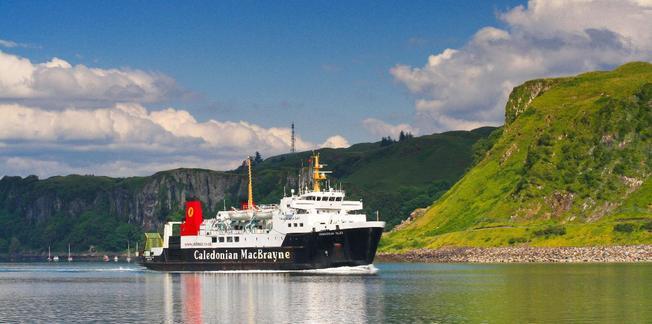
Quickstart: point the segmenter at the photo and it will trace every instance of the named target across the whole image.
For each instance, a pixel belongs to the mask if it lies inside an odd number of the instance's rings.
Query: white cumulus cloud
[[[267,156],[289,152],[291,144],[291,128],[269,128],[243,121],[238,122],[211,120],[200,122],[189,112],[181,109],[169,108],[158,110],[150,110],[137,103],[121,103],[105,108],[72,108],[52,110],[12,103],[0,105],[0,175],[20,175],[35,174],[42,176],[73,173],[129,176],[148,174],[167,169],[181,167],[197,167],[226,170],[237,166],[243,158],[258,151]],[[344,137],[337,135],[329,138],[321,145],[309,142],[297,135],[295,146],[298,152],[322,147],[348,147],[349,143]]]
[[[340,135],[336,135],[328,138],[325,142],[320,145],[321,148],[345,148],[350,146],[348,140],[344,137]]]
[[[88,67],[82,64],[72,65],[66,61],[55,57],[46,63],[32,63],[29,59],[0,51],[0,99],[7,100],[22,99],[43,99],[52,100],[117,102],[124,101],[144,103],[159,102],[183,94],[173,79],[160,73],[131,69],[104,69]]]
[[[198,122],[188,111],[171,108],[151,111],[139,104],[126,104],[122,103],[109,108],[82,109],[70,108],[63,110],[48,110],[16,104],[0,104],[0,111],[3,117],[0,121],[0,141],[23,141],[60,143],[73,142],[79,143],[88,142],[94,144],[109,143],[115,147],[122,145],[163,146],[185,145],[195,143],[207,148],[255,148],[270,153],[274,153],[288,150],[291,144],[291,130],[287,128],[267,128],[244,121],[236,122],[223,122],[211,119],[205,122]],[[316,146],[297,136],[295,145],[298,150],[312,149]]]
[[[446,49],[440,53],[431,55],[423,67],[415,67],[399,64],[390,69],[390,73],[415,96],[416,116],[414,126],[425,131],[437,131],[455,129],[470,129],[485,125],[497,125],[503,122],[505,102],[513,87],[529,79],[574,74],[584,71],[612,68],[628,61],[652,59],[652,1],[575,0],[553,1],[530,0],[526,6],[518,6],[497,16],[506,24],[506,28],[485,27],[477,31],[466,45],[458,49]]]
[[[390,136],[396,139],[399,137],[401,131],[416,134],[420,133],[418,129],[408,124],[403,123],[395,125],[390,124],[378,119],[372,118],[368,118],[362,121],[363,127],[369,132],[375,136],[380,137]]]

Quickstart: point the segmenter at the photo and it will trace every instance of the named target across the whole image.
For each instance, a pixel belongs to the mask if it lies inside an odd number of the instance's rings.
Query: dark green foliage
[[[259,164],[263,162],[263,159],[261,155],[258,151],[256,151],[253,159],[252,164],[255,165]]]
[[[407,140],[408,140],[414,137],[412,133],[408,132],[401,131],[399,135],[399,142],[401,142]]]
[[[46,251],[49,245],[53,251],[64,251],[70,243],[72,251],[87,251],[92,244],[100,251],[120,251],[126,249],[127,241],[135,242],[142,239],[142,230],[136,225],[125,223],[116,217],[91,211],[87,211],[78,216],[68,216],[61,213],[36,224],[36,226],[30,226],[20,222],[18,217],[5,212],[0,212],[0,237],[9,237],[9,233],[15,234],[9,242],[8,253],[17,253],[24,250]]]
[[[386,137],[382,137],[380,144],[381,147],[388,146],[397,142],[389,136]]]
[[[376,191],[355,186],[347,194],[353,199],[364,199],[364,211],[370,218],[374,218],[377,210],[380,215],[380,220],[387,222],[386,229],[391,229],[409,216],[415,209],[427,207],[435,201],[450,188],[450,183],[446,181],[435,181],[427,186],[398,186],[396,191]],[[354,186],[350,184],[348,187]]]
[[[504,127],[499,127],[492,131],[488,137],[480,139],[472,146],[473,154],[474,158],[473,165],[475,165],[481,161],[498,140],[502,134]]]
[[[613,230],[616,232],[626,233],[630,233],[634,231],[636,229],[635,228],[634,224],[628,223],[620,223],[615,225],[614,224]]]
[[[508,240],[508,244],[511,245],[515,244],[524,243],[528,242],[528,239],[523,237],[513,237]]]
[[[533,232],[533,235],[537,237],[542,237],[559,236],[564,235],[566,234],[566,230],[564,226],[560,225],[552,225],[543,229],[537,230]]]
[[[641,228],[643,230],[651,231],[652,233],[652,221],[648,222],[647,222],[642,225]]]

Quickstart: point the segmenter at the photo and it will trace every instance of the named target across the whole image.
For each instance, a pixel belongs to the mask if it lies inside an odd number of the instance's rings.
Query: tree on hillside
[[[263,159],[261,155],[257,150],[255,153],[255,156],[252,162],[254,162],[251,164],[256,165],[260,163],[263,162]]]
[[[387,146],[397,142],[395,140],[390,137],[392,136],[388,136],[386,137],[382,137],[380,145],[381,145],[381,147]]]
[[[413,138],[413,134],[409,132],[405,131],[401,131],[399,135],[399,142]]]

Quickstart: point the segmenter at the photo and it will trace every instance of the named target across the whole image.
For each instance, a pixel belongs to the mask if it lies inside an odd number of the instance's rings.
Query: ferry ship
[[[319,163],[319,154],[311,157],[311,187],[300,185],[297,193],[293,188],[289,196],[285,195],[277,205],[256,205],[253,200],[252,190],[251,159],[247,159],[248,173],[248,200],[242,204],[242,208],[220,211],[211,219],[203,219],[201,202],[197,200],[186,201],[185,216],[183,222],[169,222],[164,225],[162,238],[159,233],[146,233],[146,247],[140,259],[141,264],[150,269],[164,271],[214,271],[237,270],[303,270],[372,265],[385,222],[377,220],[369,221],[364,213],[362,201],[345,200],[345,192],[331,187],[326,180],[328,171],[321,170],[325,165]]]

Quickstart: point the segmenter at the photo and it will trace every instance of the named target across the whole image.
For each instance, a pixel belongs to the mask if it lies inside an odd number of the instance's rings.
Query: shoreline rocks
[[[652,245],[633,245],[631,246],[601,246],[579,247],[542,247],[520,246],[482,248],[478,247],[446,247],[438,249],[418,249],[402,253],[388,253],[378,252],[376,261],[389,262],[413,262],[436,263],[609,263],[632,262],[652,262]]]

